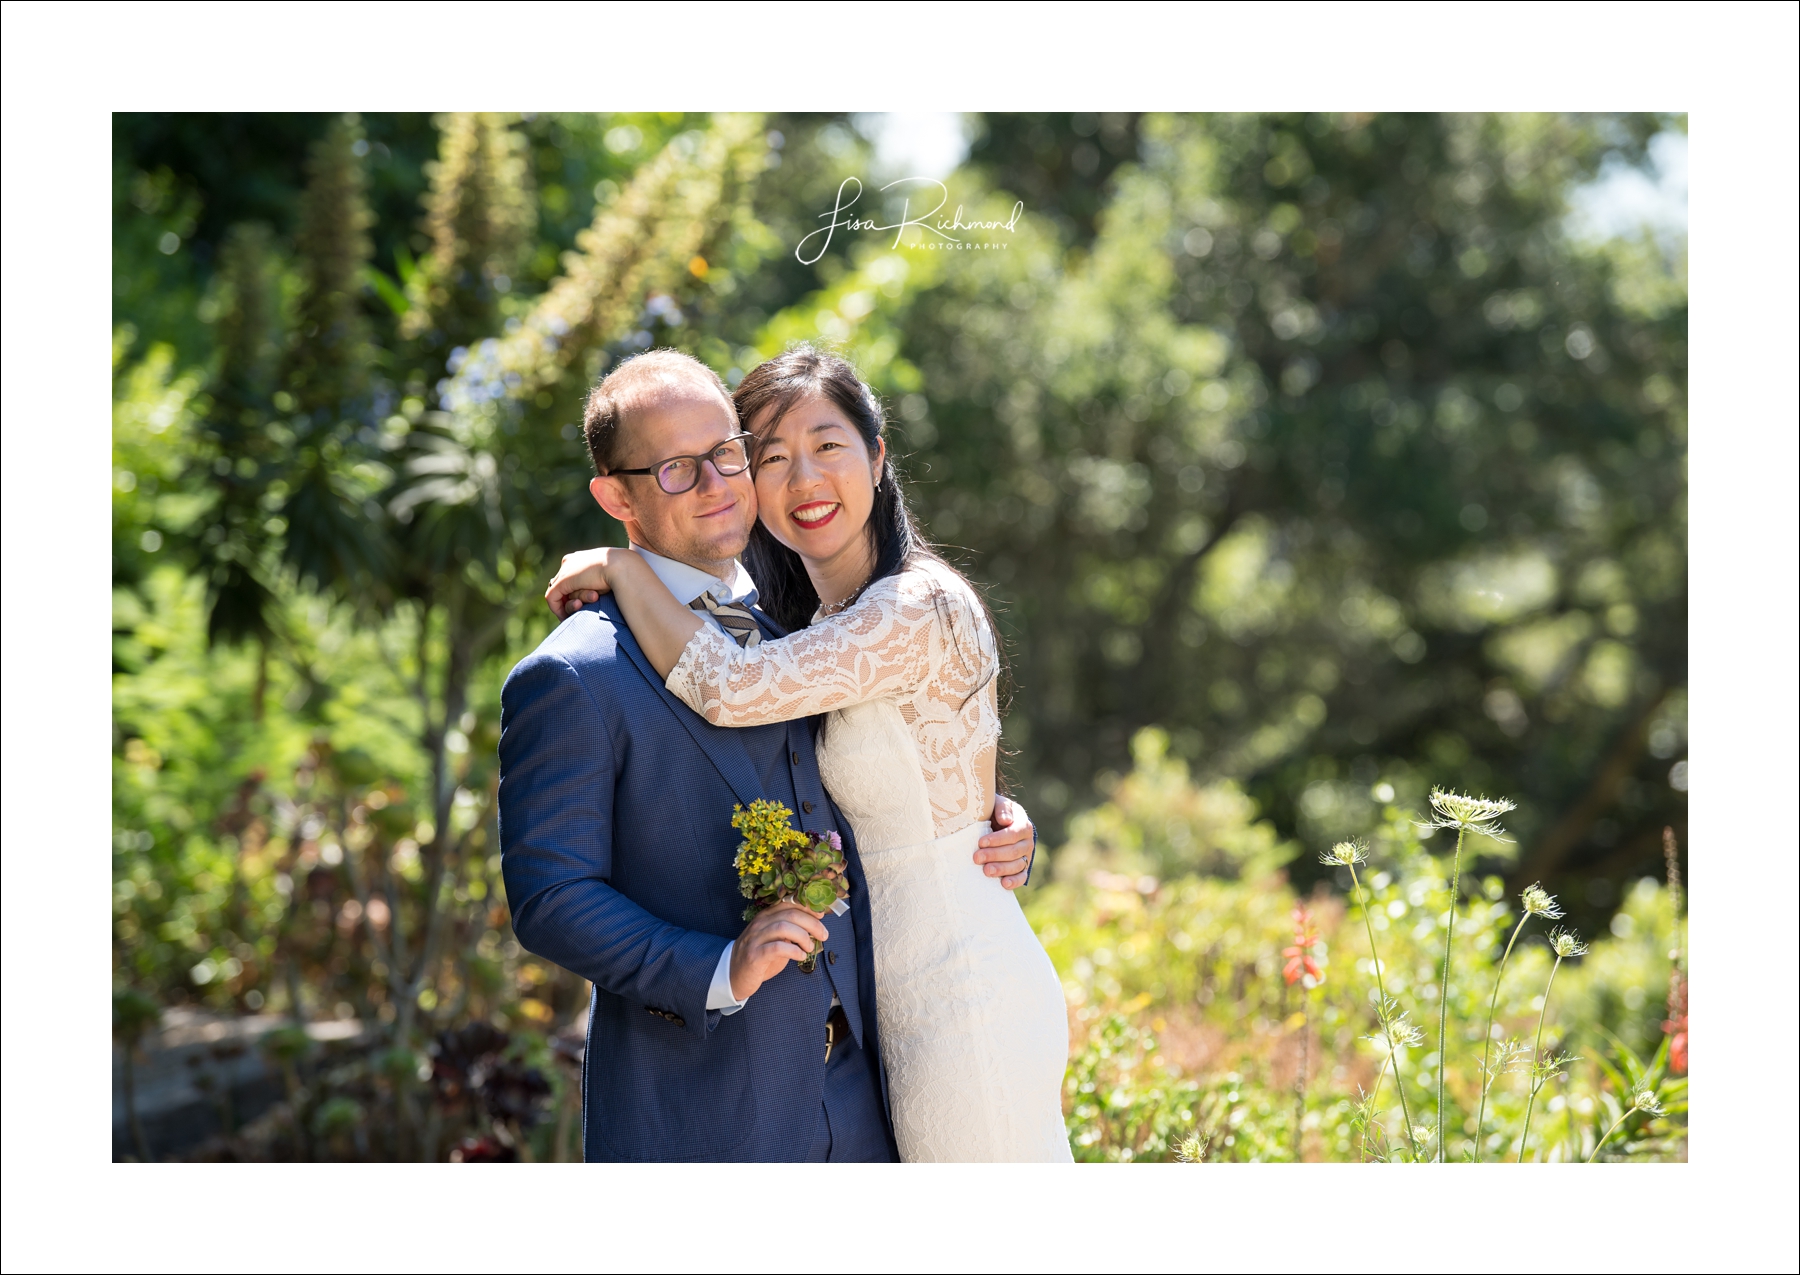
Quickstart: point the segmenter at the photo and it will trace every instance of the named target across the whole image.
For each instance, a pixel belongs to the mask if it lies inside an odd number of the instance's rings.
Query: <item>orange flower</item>
[[[1283,977],[1288,985],[1295,984],[1303,975],[1310,976],[1316,986],[1324,981],[1322,970],[1310,953],[1320,939],[1309,911],[1302,905],[1296,905],[1293,915],[1295,929],[1294,944],[1283,949],[1284,962]]]

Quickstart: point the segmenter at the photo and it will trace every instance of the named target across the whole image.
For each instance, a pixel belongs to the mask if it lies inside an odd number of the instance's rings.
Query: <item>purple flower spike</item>
[[[829,831],[826,835],[834,849],[840,852],[842,851],[842,842],[839,833],[835,831]]]

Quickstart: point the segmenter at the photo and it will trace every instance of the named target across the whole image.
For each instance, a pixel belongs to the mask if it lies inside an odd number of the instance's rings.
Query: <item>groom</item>
[[[516,935],[525,947],[593,982],[584,1070],[584,1158],[590,1161],[885,1161],[897,1159],[879,1059],[869,898],[851,833],[822,786],[814,755],[815,718],[731,730],[710,725],[668,692],[635,641],[610,595],[570,616],[508,679],[502,695],[500,825],[505,883]],[[757,515],[752,477],[722,445],[740,432],[729,394],[711,369],[678,351],[656,350],[623,362],[589,395],[584,428],[598,476],[590,488],[673,593],[743,644],[754,625],[767,637],[782,631],[752,606],[756,588],[737,561]],[[839,831],[849,861],[849,909],[821,920],[797,908],[764,912],[745,925],[734,867],[733,807],[759,798],[782,801],[806,831]],[[1033,832],[1020,811],[1012,825],[985,838],[976,859],[1011,886],[1027,871]],[[700,458],[692,488],[656,475],[665,459]],[[794,964],[817,940],[824,950],[810,974]],[[996,828],[1015,817],[1002,797],[995,811]]]

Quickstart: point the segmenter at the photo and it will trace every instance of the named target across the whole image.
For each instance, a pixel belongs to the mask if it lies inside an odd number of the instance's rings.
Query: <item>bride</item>
[[[997,889],[971,858],[995,798],[1000,654],[992,617],[974,587],[917,536],[886,449],[879,401],[846,360],[801,345],[751,371],[733,397],[740,421],[752,434],[759,521],[745,556],[764,608],[791,635],[739,644],[676,600],[637,553],[605,548],[569,556],[545,595],[559,617],[610,589],[645,654],[675,694],[714,725],[739,727],[826,714],[817,749],[821,778],[854,831],[871,898],[879,1028],[897,1144],[906,1161],[1071,1161],[1059,1100],[1067,1057],[1067,1026],[1060,980],[1010,891]]]

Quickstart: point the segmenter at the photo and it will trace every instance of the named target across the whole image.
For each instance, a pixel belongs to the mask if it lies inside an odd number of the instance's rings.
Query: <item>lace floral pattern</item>
[[[893,702],[910,731],[931,811],[933,836],[943,836],[986,818],[993,805],[994,770],[1000,726],[996,697],[997,651],[995,639],[968,584],[940,565],[929,561],[873,583],[853,606],[784,638],[745,649],[708,625],[689,641],[666,683],[672,693],[714,725],[747,726],[830,712],[880,700]]]

